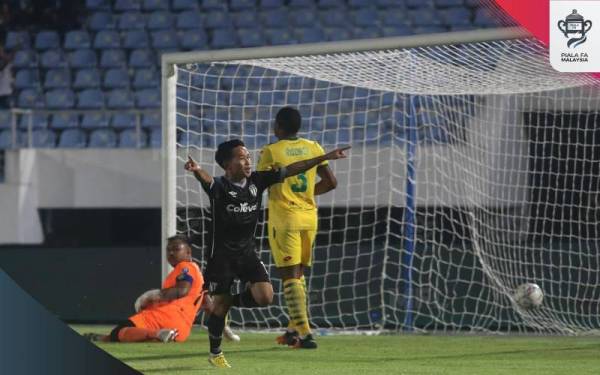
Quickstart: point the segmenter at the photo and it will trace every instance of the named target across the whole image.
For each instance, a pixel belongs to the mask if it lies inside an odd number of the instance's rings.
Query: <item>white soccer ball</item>
[[[537,284],[533,283],[525,283],[518,286],[515,292],[514,297],[515,300],[520,307],[527,309],[538,307],[542,304],[543,300],[543,293],[541,289]]]

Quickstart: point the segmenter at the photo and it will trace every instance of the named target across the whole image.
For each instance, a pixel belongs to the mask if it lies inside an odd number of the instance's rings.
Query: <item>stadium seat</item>
[[[481,4],[481,0],[464,0],[464,4],[468,7],[475,8],[480,6]]]
[[[215,29],[212,34],[211,46],[216,49],[231,48],[237,46],[237,41],[235,35],[235,31],[231,29]]]
[[[259,7],[263,9],[272,9],[284,7],[286,5],[284,0],[259,0]]]
[[[118,32],[114,30],[101,30],[95,35],[94,42],[94,48],[100,50],[105,49],[120,48],[121,44],[120,40],[120,36]]]
[[[114,49],[110,50],[103,50],[100,61],[100,67],[105,68],[112,68],[125,67],[126,65],[125,53],[124,50],[118,49]]]
[[[435,0],[435,3],[436,7],[440,8],[449,7],[460,7],[464,5],[464,1],[462,0]]]
[[[146,132],[142,130],[138,131],[135,129],[129,129],[122,131],[119,135],[119,141],[118,148],[143,148],[147,147],[148,141],[148,137]],[[138,135],[139,137],[139,145],[138,142]]]
[[[135,71],[133,82],[133,87],[137,89],[144,88],[158,88],[160,85],[160,81],[158,72],[154,69],[139,69]]]
[[[171,13],[162,11],[157,11],[152,13],[151,13],[148,19],[147,24],[147,28],[151,30],[167,29],[171,29],[174,23]]]
[[[82,119],[81,126],[82,128],[91,129],[101,128],[105,128],[109,126],[109,120],[108,116],[101,112],[93,112],[84,114]]]
[[[129,90],[120,89],[116,89],[108,92],[107,103],[107,108],[112,109],[129,109],[134,107],[134,100],[132,95]]]
[[[52,69],[48,70],[45,77],[44,86],[46,88],[63,88],[71,86],[71,78],[70,69],[63,68],[59,69]]]
[[[39,113],[35,113],[33,114],[25,114],[20,116],[19,125],[20,129],[27,129],[31,126],[32,129],[44,129],[48,127],[48,115]]]
[[[230,29],[233,25],[232,19],[228,12],[222,11],[210,11],[205,15],[204,22],[204,26],[211,29]]]
[[[31,48],[31,41],[29,33],[26,31],[8,31],[6,35],[4,48],[7,50],[20,50],[27,49]]]
[[[156,89],[145,89],[136,91],[135,95],[136,101],[137,106],[141,108],[156,108],[160,107],[160,92],[157,87]]]
[[[49,129],[38,129],[31,132],[31,142],[30,146],[34,148],[54,148],[56,145],[56,135],[54,131]]]
[[[412,9],[419,8],[428,8],[433,9],[435,8],[435,4],[434,0],[405,0],[405,3],[407,7]]]
[[[447,27],[441,25],[435,26],[424,26],[414,27],[412,31],[416,34],[426,34],[441,33],[446,32],[448,31]]]
[[[442,21],[440,15],[435,9],[420,9],[416,10],[408,11],[408,17],[411,19],[412,23],[415,27],[430,26],[442,26]]]
[[[20,91],[17,102],[17,105],[22,108],[44,108],[45,104],[43,94],[40,89],[36,88],[32,88],[30,89],[25,89]]]
[[[129,74],[127,69],[121,68],[114,68],[106,70],[104,75],[103,86],[110,89],[119,88],[129,88]]]
[[[402,9],[394,9],[390,10],[381,11],[379,18],[380,18],[382,26],[386,27],[387,26],[395,27],[398,26],[410,26],[412,23],[411,19],[407,15],[406,10]]]
[[[311,9],[300,9],[294,10],[289,12],[289,18],[292,25],[296,27],[312,27],[316,26],[314,21],[318,19],[318,13]]]
[[[37,68],[39,63],[38,54],[33,50],[19,50],[18,52],[17,50],[13,59],[13,68]]]
[[[294,44],[299,42],[292,34],[289,29],[285,28],[274,28],[270,29],[265,29],[265,36],[267,40],[270,45],[281,45]]]
[[[85,3],[85,8],[88,10],[94,11],[101,10],[110,10],[111,6],[111,1],[109,0],[86,0]]]
[[[365,8],[354,11],[352,19],[355,26],[364,27],[378,27],[378,21],[379,15],[375,8]]]
[[[178,38],[176,32],[173,30],[162,30],[160,31],[156,31],[151,33],[152,47],[156,49],[178,49]]]
[[[58,146],[60,148],[86,148],[86,136],[85,132],[80,129],[67,129],[63,131],[60,134]]]
[[[319,12],[319,15],[322,25],[328,27],[344,27],[348,26],[349,21],[350,17],[344,10],[335,9],[333,10],[328,10]]]
[[[151,133],[150,134],[150,138],[149,147],[154,148],[160,148],[162,144],[162,129],[158,128],[156,129],[152,129]]]
[[[94,12],[88,22],[89,28],[93,31],[108,30],[116,28],[116,22],[114,17],[111,13],[105,12]]]
[[[114,10],[119,12],[134,11],[140,11],[141,9],[141,5],[142,1],[140,0],[116,0],[114,4]]]
[[[100,87],[100,72],[96,69],[92,68],[90,69],[81,69],[77,71],[73,85],[74,89],[95,88]]]
[[[231,10],[236,11],[250,11],[255,9],[256,5],[256,4],[255,0],[230,0],[230,4],[229,6]]]
[[[389,26],[382,28],[382,36],[385,37],[399,36],[412,35],[413,31],[410,27],[406,26],[397,26],[395,27]]]
[[[203,0],[201,5],[202,9],[206,11],[207,9],[208,11],[215,10],[226,10],[227,8],[227,2],[225,2],[221,0]]]
[[[344,0],[318,0],[317,5],[318,7],[322,9],[339,8],[345,8],[346,6]]]
[[[284,9],[279,9],[267,10],[260,12],[259,16],[263,27],[280,28],[289,26],[289,17],[287,9],[283,8]]]
[[[172,7],[174,11],[196,10],[198,9],[198,1],[194,0],[173,0],[172,3]]]
[[[6,110],[0,110],[0,128],[11,128],[12,126],[12,116],[10,111]]]
[[[244,28],[240,29],[237,29],[238,37],[241,47],[253,47],[262,46],[266,44],[265,39],[260,29],[251,29]]]
[[[35,38],[35,48],[39,50],[55,49],[60,47],[60,39],[59,34],[55,31],[45,30],[38,33]]]
[[[75,95],[72,90],[63,88],[59,89],[54,89],[46,92],[45,96],[46,98],[46,104],[47,108],[52,109],[69,109],[74,107],[75,103]]]
[[[110,125],[115,128],[136,128],[136,121],[137,121],[135,113],[125,112],[119,112],[121,113],[116,113],[111,116]]]
[[[448,8],[440,11],[440,16],[442,17],[443,23],[449,26],[471,26],[471,11],[464,7],[454,7],[452,8]]]
[[[51,127],[55,129],[60,129],[77,128],[79,125],[79,116],[75,114],[71,114],[62,112],[56,113],[51,116]]]
[[[323,32],[324,31],[317,27],[311,27],[309,28],[304,28],[296,29],[294,34],[299,43],[315,43],[324,41],[325,37]]]
[[[380,31],[379,28],[374,27],[370,27],[358,28],[359,27],[352,29],[353,38],[356,39],[377,38],[381,37]]]
[[[104,96],[103,92],[97,89],[87,89],[82,91],[78,95],[77,108],[84,109],[104,109]]]
[[[290,0],[288,3],[288,7],[291,9],[315,8],[315,0]]]
[[[234,25],[238,28],[253,28],[259,26],[259,21],[258,14],[254,11],[247,11],[243,12],[233,13],[232,17]]]
[[[169,1],[161,0],[144,0],[143,2],[142,9],[146,11],[154,11],[165,10],[169,10]]]
[[[11,149],[14,147],[19,147],[20,144],[21,132],[17,132],[16,143],[18,144],[14,145],[13,144],[13,134],[11,130],[10,129],[6,129],[4,130],[0,130],[0,149],[3,150],[7,149]]]
[[[130,30],[123,33],[123,47],[127,49],[146,48],[150,46],[148,34],[145,30]]]
[[[161,116],[160,112],[154,112],[152,113],[144,113],[142,117],[141,126],[145,128],[160,128],[161,126],[162,121],[161,120]]]
[[[374,5],[371,0],[348,0],[348,6],[351,8],[366,8],[370,7]]]
[[[156,64],[154,55],[151,50],[145,49],[136,49],[131,52],[129,60],[129,68],[143,68],[154,67]]]
[[[204,30],[205,29],[198,29],[194,30],[186,30],[179,33],[179,44],[182,49],[190,50],[207,49],[208,45],[208,37]]]
[[[74,51],[69,54],[69,65],[73,68],[93,68],[97,66],[97,56],[95,51],[91,49],[80,49]]]
[[[143,14],[138,12],[127,12],[120,15],[118,21],[118,28],[121,30],[140,29],[144,29],[146,26],[146,20]]]
[[[493,13],[488,9],[484,8],[480,8],[476,10],[474,19],[473,24],[480,27],[489,27],[498,25],[499,23]]]
[[[199,29],[203,28],[204,23],[203,22],[203,18],[199,12],[194,10],[195,11],[186,11],[182,12],[177,15],[176,24],[176,29]]]
[[[325,37],[327,41],[333,41],[350,40],[351,38],[351,34],[349,30],[345,28],[336,27],[334,28],[325,28],[324,31]]]
[[[91,40],[90,36],[87,31],[81,30],[74,30],[66,33],[65,37],[64,48],[70,50],[74,49],[91,48]]]
[[[117,143],[117,136],[115,132],[109,128],[104,129],[99,129],[93,130],[90,134],[89,142],[88,147],[91,148],[112,148],[116,147]]]
[[[377,0],[373,3],[380,9],[392,10],[393,9],[400,9],[405,8],[405,4],[404,1],[392,0]]]
[[[44,68],[66,68],[68,65],[66,58],[64,54],[61,50],[57,49],[58,50],[49,50],[42,53],[41,58],[41,63],[40,65]]]
[[[21,69],[16,72],[14,83],[14,87],[17,89],[34,88],[40,86],[40,80],[39,73],[37,69]]]

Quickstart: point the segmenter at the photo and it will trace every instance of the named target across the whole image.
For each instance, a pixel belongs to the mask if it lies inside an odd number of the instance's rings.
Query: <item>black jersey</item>
[[[238,186],[224,177],[214,177],[211,186],[202,184],[203,188],[210,198],[212,215],[212,234],[207,255],[212,258],[216,252],[222,252],[229,255],[239,255],[255,250],[255,232],[261,207],[263,193],[269,186],[283,181],[285,174],[285,168],[273,171],[252,172],[243,187]]]

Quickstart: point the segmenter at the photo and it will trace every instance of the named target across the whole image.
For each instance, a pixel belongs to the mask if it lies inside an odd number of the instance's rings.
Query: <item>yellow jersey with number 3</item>
[[[273,185],[269,189],[268,205],[269,209],[269,226],[281,229],[304,230],[317,230],[317,208],[314,195],[314,189],[317,173],[317,166],[298,175],[286,178],[282,183]],[[261,150],[257,170],[262,171],[283,167],[292,163],[316,157],[324,154],[324,150],[317,142],[301,138],[286,139],[267,145]],[[319,165],[328,165],[327,160]]]

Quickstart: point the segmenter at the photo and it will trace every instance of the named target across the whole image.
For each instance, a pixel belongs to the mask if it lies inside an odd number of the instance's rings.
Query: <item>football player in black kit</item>
[[[219,145],[215,157],[216,162],[225,170],[225,176],[214,177],[205,172],[190,156],[185,166],[186,170],[192,172],[210,198],[212,217],[212,243],[207,254],[207,263],[205,273],[205,285],[212,297],[213,307],[207,323],[210,345],[209,363],[216,367],[224,368],[230,367],[220,349],[226,314],[231,306],[250,308],[269,305],[273,298],[273,290],[267,271],[257,255],[255,245],[255,231],[261,206],[263,192],[271,185],[282,182],[286,177],[294,176],[318,165],[326,160],[334,160],[347,157],[343,152],[351,147],[337,149],[315,158],[294,163],[282,168],[258,172],[252,171],[250,155],[242,140],[230,140]],[[249,287],[241,293],[232,296],[230,291],[232,284],[236,278]]]

